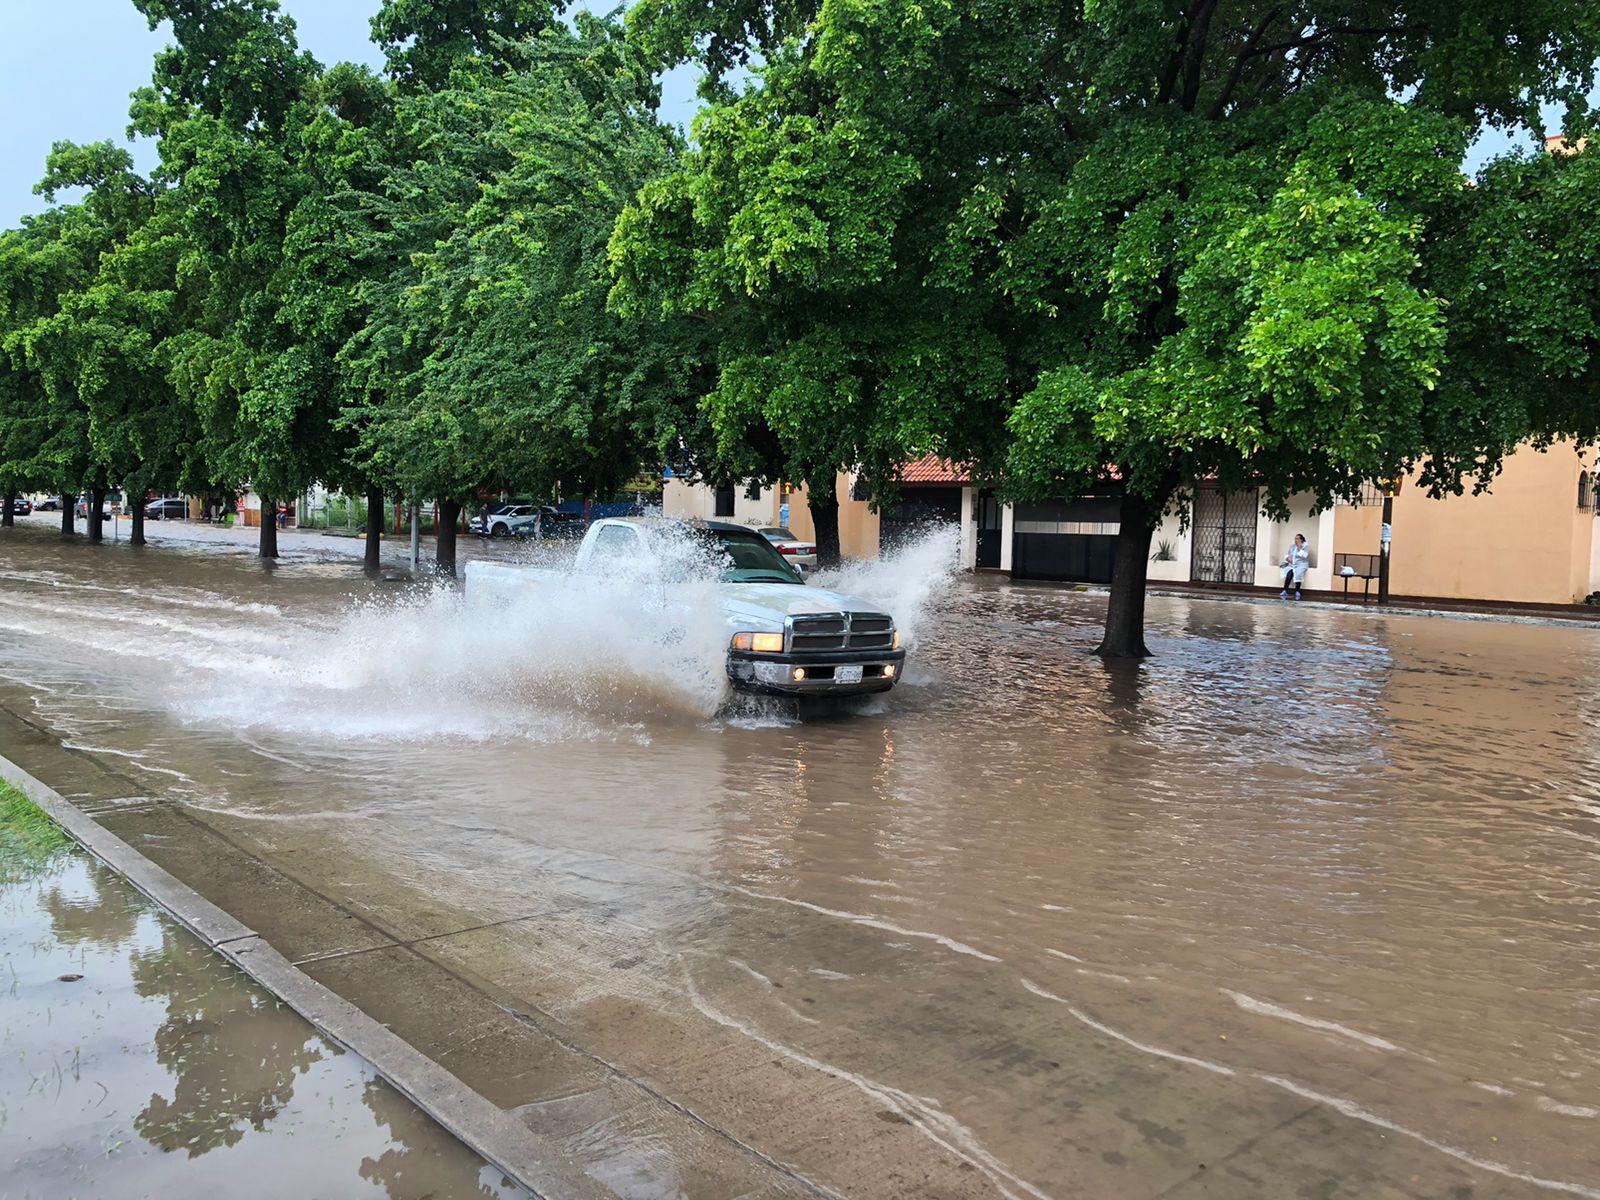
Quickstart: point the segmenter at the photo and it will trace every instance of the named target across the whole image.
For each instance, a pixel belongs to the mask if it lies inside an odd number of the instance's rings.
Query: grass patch
[[[71,849],[72,841],[38,806],[9,784],[0,780],[0,882],[13,882],[46,869]]]

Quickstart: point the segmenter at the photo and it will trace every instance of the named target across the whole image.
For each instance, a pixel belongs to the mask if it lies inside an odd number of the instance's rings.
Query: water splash
[[[0,594],[0,630],[50,643],[52,660],[95,673],[114,663],[130,698],[156,702],[188,725],[322,738],[406,742],[429,738],[560,740],[579,738],[648,740],[652,726],[715,719],[738,726],[786,724],[795,718],[791,704],[729,694],[724,667],[727,633],[718,596],[717,569],[703,540],[663,534],[656,571],[580,577],[555,568],[530,572],[537,584],[485,605],[447,584],[370,598],[340,598],[333,607],[263,604],[192,587],[113,587],[39,571],[20,576],[19,595]],[[877,562],[854,562],[809,582],[861,596],[893,614],[911,644],[956,568],[957,531],[952,526],[930,530]],[[40,598],[49,594],[52,620],[38,619]]]
[[[551,582],[513,603],[473,604],[453,587],[440,586],[405,598],[352,603],[329,628],[290,639],[274,654],[241,656],[226,669],[190,681],[171,705],[185,718],[204,721],[224,711],[235,726],[387,739],[442,735],[484,740],[507,736],[545,738],[611,731],[645,719],[701,720],[715,712],[725,695],[723,624],[701,581],[688,581],[668,594],[659,585],[552,576]]]
[[[871,600],[893,615],[905,643],[914,647],[918,636],[925,630],[938,602],[951,587],[959,566],[960,527],[954,523],[930,525],[874,560],[849,560],[839,568],[817,572],[808,579],[817,586]]]

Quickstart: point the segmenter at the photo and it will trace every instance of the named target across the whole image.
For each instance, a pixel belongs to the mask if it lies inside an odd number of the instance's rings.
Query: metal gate
[[[1227,493],[1215,488],[1198,488],[1194,497],[1191,581],[1198,582],[1250,584],[1255,582],[1257,524],[1259,512],[1258,491]]]

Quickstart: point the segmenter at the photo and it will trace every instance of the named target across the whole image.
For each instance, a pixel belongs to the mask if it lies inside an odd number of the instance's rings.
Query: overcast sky
[[[151,32],[129,0],[4,0],[5,37],[0,38],[0,227],[13,226],[23,214],[43,207],[43,201],[32,193],[53,140],[64,139],[82,142],[124,137],[129,93],[149,80],[153,55],[168,39],[164,31]],[[326,64],[348,59],[378,66],[381,61],[369,39],[368,21],[379,0],[281,0],[282,9],[298,21],[300,42]],[[684,70],[666,82],[662,115],[676,124],[687,125],[694,108],[692,77]],[[1501,134],[1486,133],[1467,160],[1469,170],[1513,143]],[[134,145],[136,159],[145,170],[154,163],[153,145],[140,141]],[[610,9],[615,0],[589,0],[591,8]]]

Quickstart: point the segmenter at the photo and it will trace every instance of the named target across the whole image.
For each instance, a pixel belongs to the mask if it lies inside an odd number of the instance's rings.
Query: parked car
[[[152,520],[175,520],[188,519],[188,502],[182,498],[164,498],[147,502],[145,512],[146,518]]]
[[[545,539],[575,540],[582,537],[586,531],[582,513],[561,510],[549,505],[542,508],[539,530],[540,536]],[[530,526],[524,532],[524,536],[532,536],[534,531]]]
[[[526,528],[530,534],[540,507],[532,504],[512,504],[502,506],[500,511],[491,513],[486,527],[483,532],[490,537],[502,537],[513,536]]]
[[[33,511],[33,503],[25,497],[19,495],[11,498],[13,516],[29,516]]]
[[[756,530],[793,564],[805,571],[815,571],[817,564],[817,552],[814,544],[797,538],[787,527],[773,526],[760,527]]]
[[[528,537],[563,538],[582,535],[583,526],[581,514],[561,511],[549,505],[516,504],[504,506],[502,511],[490,515],[486,535],[492,537]]]
[[[52,496],[40,500],[33,506],[35,511],[44,512],[48,511],[53,512],[57,512],[61,511],[62,505],[61,498]]]
[[[89,507],[89,497],[81,494],[76,500],[74,512],[78,518],[87,518]],[[101,514],[103,518],[109,519],[112,514],[113,508],[110,494],[101,503]]]
[[[498,503],[488,508],[488,517],[491,522],[495,517],[506,514],[517,508],[526,506],[514,501]],[[475,514],[468,521],[468,532],[482,536],[487,536],[486,521],[482,515]]]
[[[800,572],[754,529],[728,523],[687,523],[660,519],[610,518],[591,523],[570,571],[483,561],[466,564],[466,593],[469,604],[502,605],[534,603],[549,589],[570,585],[572,577],[658,578],[670,590],[675,579],[673,541],[686,535],[697,539],[723,559],[714,601],[728,637],[725,669],[732,686],[741,690],[815,696],[842,696],[889,691],[901,678],[906,653],[893,617],[867,600],[806,586]]]

